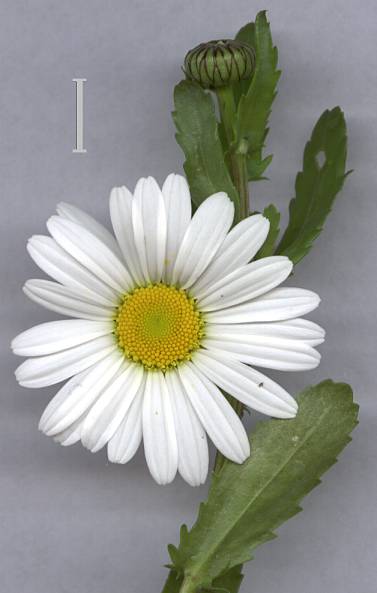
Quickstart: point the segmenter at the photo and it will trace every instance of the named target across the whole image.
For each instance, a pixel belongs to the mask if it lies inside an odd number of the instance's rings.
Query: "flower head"
[[[208,197],[191,217],[190,191],[184,177],[171,174],[160,189],[154,178],[140,179],[132,195],[125,187],[112,189],[110,200],[110,213],[116,239],[108,230],[85,213],[71,205],[59,204],[57,214],[46,223],[51,236],[34,236],[29,240],[28,251],[39,267],[52,278],[27,281],[23,290],[32,300],[61,315],[75,318],[44,323],[25,331],[12,341],[15,354],[30,357],[15,370],[18,382],[25,387],[38,388],[67,380],[46,408],[40,420],[40,429],[65,446],[80,441],[93,452],[107,445],[109,461],[124,463],[131,459],[143,439],[147,465],[158,483],[171,482],[177,471],[192,485],[203,483],[208,471],[207,434],[224,456],[241,464],[250,453],[248,439],[241,421],[220,390],[225,391],[247,406],[270,416],[281,418],[294,418],[297,408],[295,400],[281,387],[253,367],[262,367],[291,371],[315,368],[321,359],[314,346],[323,341],[324,332],[318,325],[300,318],[318,306],[319,296],[304,289],[279,287],[293,269],[287,257],[277,256],[251,261],[266,239],[270,223],[262,216],[254,215],[232,227],[234,206],[225,193],[221,192]]]
[[[203,43],[192,49],[186,54],[184,62],[184,71],[188,79],[195,81],[204,88],[214,89],[233,84],[242,80],[251,78],[254,72],[255,64],[255,53],[253,48],[247,44],[239,41],[225,39],[227,40],[216,40]]]

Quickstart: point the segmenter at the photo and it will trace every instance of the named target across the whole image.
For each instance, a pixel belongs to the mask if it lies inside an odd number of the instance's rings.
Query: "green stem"
[[[239,221],[248,217],[250,212],[249,205],[249,201],[248,180],[246,159],[248,146],[245,140],[237,141],[234,131],[234,125],[236,113],[236,108],[233,91],[231,87],[219,87],[216,91],[219,107],[221,121],[223,126],[227,143],[230,173],[234,184],[238,192],[240,200],[240,206],[238,215]]]
[[[240,205],[238,215],[239,221],[248,217],[250,212],[247,166],[246,160],[248,147],[247,142],[243,139],[237,143],[234,130],[234,125],[236,114],[236,107],[232,88],[228,86],[216,89],[216,93],[218,100],[221,121],[224,129],[227,146],[227,152],[229,160],[229,166],[231,177],[240,197]],[[214,472],[218,473],[224,465],[225,457],[217,450],[214,468]],[[229,396],[227,397],[237,414],[241,417],[243,412],[243,405],[237,400]]]
[[[185,577],[182,584],[181,588],[178,593],[196,593],[198,589],[196,584],[192,582],[190,578]]]
[[[242,152],[243,147],[241,145],[233,156],[232,160],[234,172],[233,173],[233,179],[240,196],[240,221],[248,217],[250,213],[248,179],[247,165],[246,160],[246,153]]]
[[[235,218],[237,222],[248,217],[250,213],[248,185],[247,164],[247,154],[248,146],[246,140],[236,141],[234,130],[234,125],[236,114],[236,109],[232,87],[222,87],[216,90],[219,106],[220,115],[224,130],[227,147],[228,164],[232,180],[238,192],[240,200],[238,211],[236,210]],[[177,580],[171,571],[162,593],[198,593],[198,585],[187,575],[182,579]],[[242,417],[243,411],[243,405],[236,399],[224,393],[233,408],[240,417]],[[214,467],[214,473],[220,472],[226,460],[221,453],[217,451]]]

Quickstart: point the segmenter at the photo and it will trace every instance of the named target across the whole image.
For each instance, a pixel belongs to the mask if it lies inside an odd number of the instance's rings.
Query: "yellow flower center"
[[[142,364],[149,369],[159,369],[164,371],[170,368],[175,367],[182,361],[190,359],[192,354],[200,345],[204,324],[200,313],[197,309],[194,299],[190,298],[184,290],[161,284],[137,288],[132,292],[125,295],[122,303],[118,309],[115,332],[119,345],[126,357]]]

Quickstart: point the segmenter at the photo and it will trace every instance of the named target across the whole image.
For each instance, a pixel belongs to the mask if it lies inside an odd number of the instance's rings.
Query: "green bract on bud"
[[[195,81],[205,88],[215,89],[220,87],[229,85],[251,77],[254,71],[255,63],[255,53],[252,47],[245,43],[232,40],[214,40],[199,45],[187,53],[184,62],[184,71],[188,79]]]

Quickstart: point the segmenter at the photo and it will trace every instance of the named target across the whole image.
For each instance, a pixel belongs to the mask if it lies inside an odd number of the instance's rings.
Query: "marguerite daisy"
[[[297,408],[295,400],[281,387],[252,367],[263,367],[288,371],[311,369],[318,365],[320,356],[313,347],[323,341],[324,333],[320,326],[299,317],[318,307],[319,297],[309,290],[277,287],[291,274],[292,264],[287,257],[275,256],[251,261],[266,239],[270,223],[261,215],[253,215],[232,227],[234,208],[226,193],[216,193],[205,200],[192,216],[189,188],[183,177],[173,174],[168,176],[161,190],[153,178],[139,179],[133,195],[124,187],[112,189],[110,200],[110,214],[115,236],[84,212],[70,205],[60,203],[57,214],[46,223],[51,236],[33,236],[28,243],[28,251],[38,266],[54,280],[28,280],[23,290],[33,300],[51,310],[74,319],[48,322],[25,331],[12,341],[15,354],[30,357],[15,370],[18,382],[25,387],[38,388],[68,380],[48,405],[40,421],[40,429],[65,446],[80,441],[93,452],[107,445],[109,461],[125,463],[132,458],[143,438],[146,460],[152,476],[161,484],[172,482],[177,470],[190,485],[204,483],[208,469],[208,450],[206,432],[223,456],[241,464],[249,454],[249,443],[243,424],[221,391],[228,393],[248,407],[278,418],[294,418]]]

